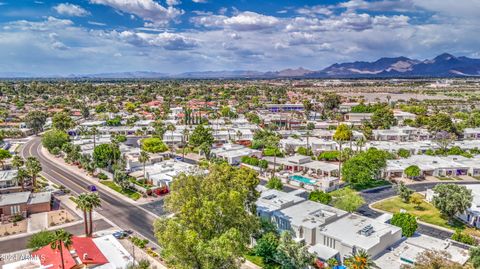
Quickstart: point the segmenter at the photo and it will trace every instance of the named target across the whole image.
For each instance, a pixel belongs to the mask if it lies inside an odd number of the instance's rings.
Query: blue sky
[[[418,59],[431,58],[443,52],[480,58],[480,29],[480,0],[344,0],[340,1],[292,0],[242,0],[238,1],[210,0],[91,0],[52,1],[42,0],[0,0],[0,72],[22,72],[38,75],[59,75],[133,71],[152,71],[170,73],[211,70],[276,70],[301,67],[318,70],[336,62],[363,60],[374,60],[380,57],[406,56]]]

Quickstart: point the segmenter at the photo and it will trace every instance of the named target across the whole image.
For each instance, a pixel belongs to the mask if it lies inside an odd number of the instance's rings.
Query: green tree
[[[440,210],[441,213],[448,217],[451,222],[457,214],[465,212],[471,205],[473,198],[472,191],[464,186],[459,185],[455,184],[438,184],[433,188],[434,194],[432,201],[433,205]]]
[[[421,171],[419,167],[415,165],[412,165],[408,167],[404,170],[405,175],[409,178],[412,179],[419,177],[421,175]]]
[[[28,249],[32,249],[34,251],[39,249],[50,244],[53,240],[54,236],[54,234],[52,231],[44,230],[41,231],[36,233],[31,236],[28,241],[27,246]]]
[[[214,142],[214,139],[211,128],[206,128],[203,124],[199,124],[201,125],[196,126],[194,130],[192,132],[189,138],[189,144],[193,147],[199,147],[203,144],[206,144],[211,146]]]
[[[283,184],[279,178],[277,177],[273,177],[269,179],[266,185],[267,188],[271,189],[282,190],[283,188]]]
[[[323,104],[325,109],[329,110],[333,110],[339,107],[339,106],[341,102],[341,97],[338,95],[334,93],[328,93],[323,96]]]
[[[24,191],[25,183],[25,178],[26,180],[29,176],[26,170],[25,169],[20,167],[21,168],[18,168],[16,177],[15,178],[16,184],[20,185],[22,191]]]
[[[456,229],[454,234],[451,237],[451,239],[465,244],[472,245],[477,245],[477,240],[472,236],[466,233],[462,232],[462,230],[458,229]]]
[[[375,264],[370,256],[365,250],[361,249],[354,254],[346,258],[344,263],[350,268],[361,269],[369,269],[376,268]]]
[[[408,213],[404,213],[396,212],[398,213],[394,213],[392,218],[390,222],[391,224],[401,228],[402,230],[402,235],[406,237],[410,237],[413,236],[418,227],[416,217]]]
[[[475,268],[480,268],[480,247],[478,246],[476,247],[474,247],[470,248],[469,255],[470,253],[470,261],[474,267]]]
[[[309,193],[308,199],[312,201],[319,202],[323,204],[329,204],[332,200],[332,196],[329,194],[325,192],[318,190],[316,190]]]
[[[411,154],[409,150],[401,148],[401,149],[398,150],[397,155],[402,158],[406,158],[410,157]]]
[[[212,165],[208,174],[189,175],[181,174],[173,181],[170,194],[165,199],[165,207],[167,211],[173,213],[173,217],[166,217],[158,219],[154,225],[155,234],[162,250],[162,257],[170,267],[183,269],[202,268],[239,268],[241,263],[241,257],[245,254],[252,235],[258,228],[258,221],[254,214],[255,202],[259,195],[255,188],[259,183],[257,175],[253,170],[244,168],[236,168],[225,164]]]
[[[65,112],[59,112],[54,115],[52,119],[52,127],[58,130],[65,131],[66,131],[75,126],[75,124],[71,117]]]
[[[345,188],[331,192],[332,198],[333,196],[333,201],[332,203],[334,207],[344,210],[348,212],[353,212],[355,211],[362,206],[365,202],[365,201],[357,192],[352,189],[348,187],[345,187]]]
[[[32,184],[33,188],[36,188],[36,178],[38,174],[42,171],[42,167],[40,162],[37,158],[33,157],[28,157],[25,164],[25,169],[28,174],[32,180]]]
[[[314,259],[314,255],[308,252],[308,247],[302,243],[298,243],[294,241],[290,232],[286,231],[281,234],[277,249],[277,253],[275,259],[281,266],[281,268],[286,269],[304,269],[313,264]]]
[[[64,261],[63,250],[64,246],[67,250],[72,244],[72,234],[69,233],[62,229],[55,231],[53,236],[52,241],[50,244],[51,248],[60,252],[61,260],[61,269],[66,269]]]
[[[168,149],[167,145],[159,138],[155,137],[150,137],[152,138],[146,138],[141,140],[141,147],[144,151],[152,153],[158,153],[167,151]]]
[[[2,169],[5,170],[5,160],[10,158],[12,157],[11,153],[7,150],[3,149],[0,149],[0,162],[2,166]]]
[[[54,130],[47,131],[42,137],[42,145],[51,153],[53,149],[57,148],[61,149],[65,143],[69,142],[69,138],[68,134],[61,130],[53,129]]]
[[[41,111],[30,111],[26,116],[24,120],[27,127],[31,129],[35,133],[33,134],[37,134],[42,131],[43,131],[43,127],[46,123],[47,117],[46,113],[45,113]]]
[[[397,183],[396,189],[397,195],[401,198],[404,203],[409,203],[410,201],[411,196],[414,192],[413,190],[409,188],[402,182],[401,181],[398,185]]]
[[[371,122],[374,128],[377,129],[377,128],[388,129],[392,126],[396,124],[396,120],[393,113],[392,109],[388,107],[382,107],[384,108],[376,109],[371,118]]]
[[[118,147],[113,147],[109,144],[102,144],[95,147],[93,153],[93,160],[96,166],[100,168],[105,168],[113,164],[114,156],[120,156],[120,151]]]
[[[275,262],[275,257],[277,252],[277,248],[279,244],[278,236],[277,234],[272,232],[267,232],[269,233],[264,234],[261,238],[257,240],[256,244],[253,250],[253,252],[255,255],[263,258],[264,263],[270,264]]]
[[[454,134],[458,131],[455,125],[452,120],[451,116],[445,113],[439,113],[429,117],[427,127],[430,132],[434,134],[444,131],[450,133],[450,134]]]
[[[346,182],[353,183],[368,183],[368,182],[379,178],[381,170],[386,167],[386,160],[392,158],[391,154],[385,151],[379,150],[375,148],[369,148],[367,151],[361,152],[349,159],[345,162],[342,168],[342,172],[343,178]]]

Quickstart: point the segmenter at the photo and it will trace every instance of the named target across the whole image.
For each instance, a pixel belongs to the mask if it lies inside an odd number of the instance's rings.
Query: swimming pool
[[[309,178],[298,175],[292,175],[294,176],[290,176],[290,179],[307,184],[313,185],[317,182]]]

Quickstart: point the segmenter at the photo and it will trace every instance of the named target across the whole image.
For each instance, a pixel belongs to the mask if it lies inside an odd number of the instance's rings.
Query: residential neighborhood
[[[445,0],[297,0],[293,1],[157,0],[52,0],[16,1],[0,0],[0,223],[0,269],[480,269],[480,37],[480,0],[449,1]]]

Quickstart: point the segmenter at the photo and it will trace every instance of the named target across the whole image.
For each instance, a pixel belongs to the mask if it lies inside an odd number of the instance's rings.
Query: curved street
[[[118,226],[122,229],[128,229],[133,230],[155,243],[156,241],[153,230],[153,223],[156,218],[153,213],[139,206],[119,198],[104,190],[100,187],[98,190],[102,203],[101,208],[95,210],[101,215]],[[36,157],[41,163],[43,170],[40,174],[57,185],[63,185],[74,193],[79,194],[87,191],[87,186],[91,184],[89,180],[71,172],[60,164],[54,162],[45,156],[41,150],[42,146],[40,137],[35,137],[23,145],[20,154],[25,158],[32,156]]]

